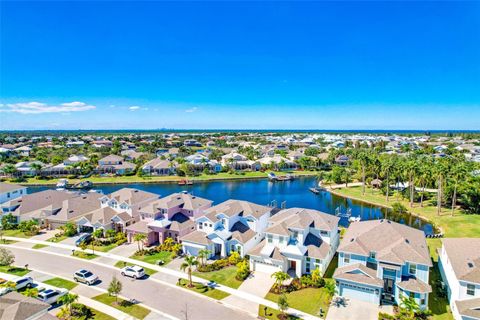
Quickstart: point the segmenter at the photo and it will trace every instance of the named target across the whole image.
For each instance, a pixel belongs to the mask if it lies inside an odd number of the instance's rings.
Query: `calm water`
[[[287,207],[299,207],[315,209],[334,215],[337,210],[343,213],[350,209],[353,217],[360,216],[362,220],[379,219],[389,214],[385,209],[336,196],[328,192],[322,192],[317,195],[307,190],[316,185],[316,179],[312,177],[303,177],[292,181],[280,182],[271,182],[267,180],[221,181],[206,182],[202,183],[198,182],[191,186],[179,186],[175,184],[125,184],[96,186],[95,189],[100,190],[106,194],[110,193],[125,187],[136,188],[165,196],[175,192],[187,191],[195,195],[212,200],[217,204],[228,199],[236,199],[249,201],[264,205],[275,205],[280,208],[283,204]],[[411,221],[414,226],[422,229],[427,233],[432,233],[431,225],[415,221]],[[29,187],[29,192],[36,192],[48,189],[48,187]],[[348,219],[342,218],[340,223],[344,226],[348,226]],[[409,221],[400,217],[395,219],[401,222]]]

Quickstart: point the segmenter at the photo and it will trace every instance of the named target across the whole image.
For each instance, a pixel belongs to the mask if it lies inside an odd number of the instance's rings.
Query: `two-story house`
[[[125,161],[123,157],[115,155],[108,155],[98,161],[97,171],[101,173],[106,173],[125,174],[133,172],[136,166],[132,163]]]
[[[201,216],[205,210],[211,207],[213,201],[185,193],[175,193],[168,196],[147,203],[138,209],[140,219],[134,224],[127,227],[127,238],[130,242],[133,241],[134,235],[141,232],[147,236],[146,243],[148,245],[155,243],[163,243],[165,239],[169,237],[176,241],[195,230],[194,218]]]
[[[268,228],[265,231],[265,239],[255,248],[250,253],[250,262],[251,270],[269,273],[280,271],[288,272],[293,276],[299,277],[303,274],[308,273],[318,268],[322,273],[325,272],[338,247],[339,239],[338,227],[339,219],[338,217],[315,210],[300,208],[289,208],[281,211],[271,217]]]
[[[10,201],[25,195],[27,194],[27,187],[15,184],[0,182],[0,204],[1,204],[5,202]],[[0,214],[1,216],[1,211]]]
[[[371,302],[378,304],[401,304],[402,297],[413,297],[422,310],[428,307],[428,293],[432,291],[429,282],[429,269],[432,265],[429,252],[423,231],[401,224],[384,219],[351,223],[345,234],[338,249],[339,256],[337,269],[334,274],[339,295],[344,297]]]
[[[209,250],[212,256],[216,255],[223,257],[230,255],[234,251],[238,252],[242,257],[249,253],[263,238],[263,231],[267,227],[269,219],[271,215],[272,208],[245,201],[231,199],[212,207],[205,211],[204,215],[195,219],[196,229],[195,231],[181,238],[183,250],[186,254],[197,256],[200,250],[205,249]]]
[[[438,264],[443,281],[446,286],[447,293],[453,315],[456,320],[465,320],[480,319],[480,238],[448,238],[442,240],[442,247],[438,250],[439,260]]]

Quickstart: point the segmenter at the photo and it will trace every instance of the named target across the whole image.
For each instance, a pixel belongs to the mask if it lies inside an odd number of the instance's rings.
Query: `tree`
[[[327,281],[325,284],[325,289],[330,297],[333,297],[335,295],[336,291],[336,286],[334,282],[332,281]]]
[[[275,279],[275,283],[277,287],[283,287],[283,283],[287,280],[291,278],[290,277],[288,274],[288,273],[281,271],[277,271],[270,276]]]
[[[198,260],[193,256],[186,256],[184,262],[181,264],[180,269],[183,271],[187,270],[188,274],[189,282],[189,287],[193,287],[192,274],[192,267],[198,265]]]
[[[109,295],[115,297],[115,303],[118,304],[118,295],[121,293],[122,289],[122,284],[114,275],[109,285],[107,290]]]
[[[322,280],[321,272],[319,268],[314,269],[311,273],[311,278],[314,283],[318,283],[320,280],[321,278]]]
[[[96,229],[92,234],[92,238],[93,238],[91,242],[92,250],[93,254],[95,254],[95,246],[97,242],[97,240],[103,236],[103,229]]]
[[[34,175],[37,176],[40,172],[42,168],[42,165],[39,163],[32,163],[30,166],[33,171],[34,171]]]
[[[9,250],[2,247],[1,249],[0,247],[0,266],[6,266],[10,267],[14,262],[15,261],[15,257],[13,253]]]
[[[277,302],[279,310],[281,311],[282,317],[284,320],[286,317],[285,311],[289,308],[289,304],[287,298],[285,294],[281,294],[279,297]]]
[[[146,238],[146,235],[142,233],[138,233],[134,235],[134,241],[138,242],[137,243],[138,249],[139,252],[143,252],[143,243]],[[140,243],[142,243],[142,245],[140,248]]]
[[[386,200],[387,204],[389,202],[390,184],[390,178],[392,171],[395,167],[395,163],[394,158],[388,156],[384,158],[383,158],[381,170],[382,174],[386,176]]]
[[[64,305],[67,309],[70,316],[73,314],[73,310],[72,306],[78,299],[79,298],[77,294],[67,293],[59,298],[58,301],[60,303]]]
[[[361,166],[362,176],[362,195],[365,195],[366,175],[366,168],[369,164],[371,159],[370,158],[369,154],[366,152],[360,152],[360,154],[358,156],[359,161]]]
[[[211,253],[211,251],[207,249],[202,249],[198,252],[198,256],[200,259],[202,267],[203,266],[205,265],[204,261],[206,261]]]
[[[12,164],[8,164],[3,168],[3,172],[11,177],[13,177],[16,172],[17,172],[17,168]]]
[[[0,288],[7,288],[11,290],[12,291],[16,290],[16,283],[12,281],[8,281],[0,284]]]
[[[457,200],[457,194],[458,184],[462,181],[464,181],[469,171],[467,166],[464,161],[461,160],[463,159],[457,159],[456,164],[453,166],[452,171],[452,178],[454,186],[453,194],[452,199],[452,206],[451,208],[452,210],[451,214],[453,217],[455,209]]]
[[[400,307],[409,315],[409,317],[413,318],[416,312],[420,311],[420,309],[418,305],[413,297],[410,297],[402,296],[401,299]]]
[[[38,297],[38,293],[39,293],[37,288],[28,288],[22,292],[25,296],[29,297],[34,298]]]

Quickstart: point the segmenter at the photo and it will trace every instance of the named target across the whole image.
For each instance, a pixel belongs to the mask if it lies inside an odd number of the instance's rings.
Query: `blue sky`
[[[212,2],[9,2],[1,1],[0,129],[103,129],[146,128],[316,129],[480,129],[480,2]]]

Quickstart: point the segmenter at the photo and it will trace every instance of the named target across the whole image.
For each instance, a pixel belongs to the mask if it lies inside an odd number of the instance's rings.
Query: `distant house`
[[[229,255],[234,251],[239,253],[242,257],[249,253],[263,238],[263,231],[266,227],[271,214],[272,208],[245,201],[231,199],[205,210],[204,214],[195,220],[196,226],[196,230],[180,238],[182,242],[183,250],[186,254],[197,256],[200,250],[205,249],[211,251],[211,256],[218,255],[224,257]]]
[[[288,272],[293,276],[301,277],[305,273],[309,274],[317,268],[324,274],[336,251],[339,241],[338,226],[339,218],[332,215],[309,209],[298,208],[284,209],[270,218],[268,226],[265,231],[266,239],[250,252],[250,265],[252,270],[269,273],[280,271]]]
[[[41,162],[39,161],[25,161],[23,162],[19,162],[15,165],[16,171],[17,169],[17,174],[22,175],[34,175],[39,173],[40,171],[31,166],[35,164],[42,167],[46,166]]]
[[[147,154],[143,152],[138,152],[132,149],[127,149],[129,150],[123,150],[121,153],[125,160],[129,161],[136,160],[140,158],[145,155]]]
[[[15,148],[14,151],[17,154],[23,157],[29,157],[32,149],[30,146],[20,146],[22,147]]]
[[[432,264],[424,232],[415,228],[383,219],[352,223],[345,233],[338,249],[338,266],[333,277],[336,281],[337,290],[339,295],[350,299],[355,299],[380,304],[400,304],[403,297],[412,297],[421,309],[426,309],[428,305],[428,295],[432,290],[429,284],[429,271]]]
[[[230,153],[223,156],[222,155],[221,161],[221,165],[225,167],[229,167],[234,170],[245,170],[258,171],[261,169],[261,165],[258,161],[248,160],[248,158],[243,155],[236,152],[230,152]]]
[[[439,256],[438,265],[442,279],[445,284],[450,305],[455,320],[465,320],[480,319],[480,238],[447,238],[442,240],[442,246],[438,251]]]
[[[155,159],[149,161],[142,166],[142,170],[144,174],[151,175],[170,175],[175,174],[176,170],[176,168],[173,162],[159,158],[155,158]]]
[[[192,139],[188,139],[184,141],[184,146],[187,147],[200,147],[202,146],[201,143],[200,143],[196,140]]]
[[[104,147],[111,148],[113,145],[112,141],[106,140],[96,140],[91,142],[92,146],[96,148],[100,148]]]
[[[89,159],[89,158],[84,156],[84,155],[79,154],[81,155],[71,155],[70,157],[63,161],[63,164],[67,165],[71,165],[82,162],[90,160]]]
[[[115,155],[109,155],[99,160],[98,163],[97,171],[101,173],[114,173],[119,175],[126,174],[130,173],[134,171],[136,167],[136,165],[132,163],[124,161],[123,157]]]
[[[335,158],[335,164],[341,166],[348,166],[348,165],[350,162],[350,158],[348,156],[344,155],[340,155]]]
[[[8,201],[13,200],[27,194],[27,187],[15,184],[0,182],[0,204],[1,204]],[[1,211],[0,214],[1,216]]]
[[[84,141],[78,140],[80,141],[68,141],[66,142],[66,146],[67,148],[82,147],[85,145]]]
[[[223,169],[222,168],[221,164],[215,160],[209,160],[208,157],[198,153],[185,157],[185,161],[189,164],[193,166],[194,170],[198,171],[202,171],[206,168],[214,172],[219,172]]]
[[[297,164],[294,162],[277,154],[271,157],[265,157],[258,160],[258,161],[262,166],[263,167],[272,166],[276,170],[292,170],[297,168]]]

